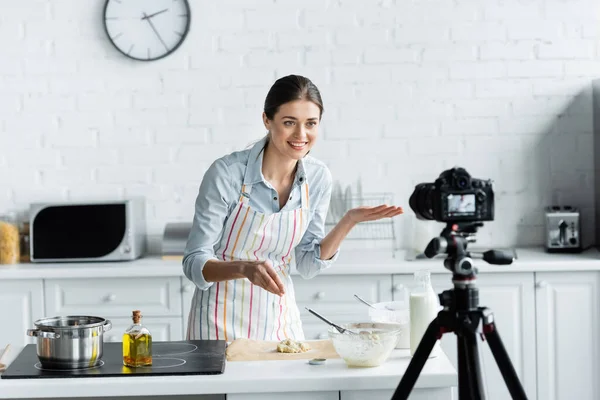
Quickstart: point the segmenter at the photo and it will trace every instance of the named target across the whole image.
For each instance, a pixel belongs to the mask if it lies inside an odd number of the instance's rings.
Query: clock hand
[[[169,51],[169,49],[156,29],[154,25],[150,19],[149,20],[149,16],[145,16],[147,15],[144,13],[144,17],[150,25],[153,30],[158,37],[161,42],[167,51]]]
[[[168,7],[167,9],[162,10],[149,15],[146,15],[144,12],[144,17],[142,17],[142,20],[151,18],[157,15],[165,12],[168,11]]]

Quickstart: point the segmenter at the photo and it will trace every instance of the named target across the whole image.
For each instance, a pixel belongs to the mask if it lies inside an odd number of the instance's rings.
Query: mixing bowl
[[[343,327],[359,334],[346,333],[342,334],[332,327],[328,331],[329,337],[331,338],[336,351],[349,367],[375,367],[381,365],[387,360],[397,343],[399,335],[401,331],[399,324],[391,323],[364,322],[340,325]]]

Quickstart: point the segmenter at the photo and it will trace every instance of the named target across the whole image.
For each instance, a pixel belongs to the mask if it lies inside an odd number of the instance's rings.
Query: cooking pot
[[[89,316],[65,316],[40,319],[34,322],[36,329],[27,329],[27,335],[37,338],[36,349],[42,368],[55,369],[75,369],[93,367],[100,363],[103,352],[103,333],[111,329],[112,325],[110,321],[101,317]]]

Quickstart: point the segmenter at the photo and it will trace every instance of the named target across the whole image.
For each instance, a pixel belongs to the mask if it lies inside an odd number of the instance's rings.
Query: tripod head
[[[448,255],[444,261],[444,266],[453,273],[454,279],[458,279],[462,280],[474,278],[479,271],[474,265],[473,260],[474,256],[480,258],[490,264],[503,265],[512,264],[514,258],[512,255],[502,251],[493,249],[480,253],[471,252],[467,251],[467,244],[476,242],[476,235],[477,229],[483,226],[483,222],[452,223],[450,221],[441,232],[439,236],[432,239],[427,246],[424,252],[426,257],[431,258],[443,253]]]

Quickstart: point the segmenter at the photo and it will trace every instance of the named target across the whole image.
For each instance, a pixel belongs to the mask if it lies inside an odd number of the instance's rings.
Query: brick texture
[[[321,89],[326,109],[319,140],[313,153],[328,164],[336,181],[353,186],[360,179],[364,190],[393,193],[396,202],[409,210],[408,199],[416,182],[433,181],[443,169],[462,164],[476,177],[494,179],[497,196],[496,221],[486,224],[478,243],[489,246],[542,244],[543,207],[556,200],[582,207],[585,241],[592,241],[593,226],[590,81],[600,72],[599,7],[594,0],[579,0],[576,7],[565,1],[524,2],[516,0],[412,1],[399,0],[363,1],[316,0],[292,3],[279,0],[223,0],[204,7],[191,0],[193,21],[187,40],[172,56],[150,63],[128,60],[113,48],[105,36],[102,24],[103,0],[23,0],[6,3],[0,16],[0,177],[0,210],[26,210],[30,202],[123,197],[137,195],[146,196],[149,234],[157,239],[168,221],[190,220],[198,185],[211,161],[228,151],[243,149],[265,133],[260,116],[265,96],[274,79],[289,73],[307,74]]]

